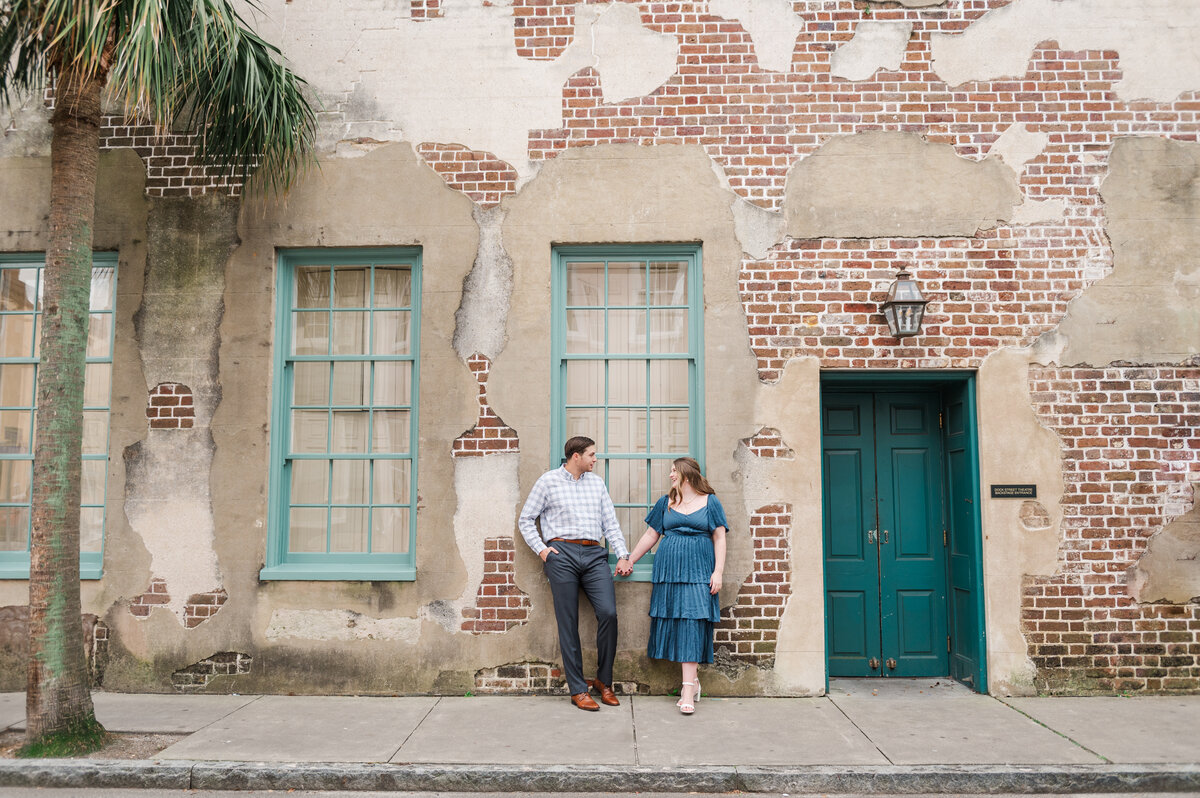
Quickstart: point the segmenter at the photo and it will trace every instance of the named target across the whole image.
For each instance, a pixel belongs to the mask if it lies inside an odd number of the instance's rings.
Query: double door
[[[975,633],[974,608],[978,595],[974,579],[974,539],[969,530],[973,498],[967,476],[968,432],[962,399],[941,389],[864,391],[824,390],[822,412],[826,640],[829,676],[957,677],[973,685],[977,680],[979,635]],[[958,430],[945,427],[950,414]]]

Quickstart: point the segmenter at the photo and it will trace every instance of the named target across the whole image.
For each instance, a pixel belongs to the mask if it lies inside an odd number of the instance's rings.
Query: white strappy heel
[[[698,679],[696,683],[684,681],[681,685],[690,686],[696,688],[690,703],[685,703],[682,697],[676,702],[682,715],[690,715],[694,713],[695,709],[695,703],[699,696],[699,691],[700,684]]]

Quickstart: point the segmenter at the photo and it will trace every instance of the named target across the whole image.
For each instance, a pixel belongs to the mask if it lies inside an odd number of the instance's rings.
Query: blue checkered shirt
[[[532,550],[539,555],[547,546],[546,541],[556,538],[594,540],[607,539],[611,551],[621,558],[628,556],[628,550],[622,534],[610,495],[602,478],[590,472],[584,472],[577,481],[564,466],[544,473],[538,480],[526,500],[519,518],[519,528],[525,540]],[[541,531],[540,535],[534,521],[540,518]]]

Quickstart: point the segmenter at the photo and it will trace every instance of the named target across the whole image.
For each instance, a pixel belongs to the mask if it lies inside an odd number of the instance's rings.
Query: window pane
[[[686,455],[689,449],[689,427],[688,418],[689,414],[687,410],[652,410],[650,414],[651,434],[650,438],[651,450],[661,453],[667,453],[679,456]]]
[[[576,262],[567,264],[567,296],[566,301],[568,306],[591,306],[596,307],[605,305],[604,294],[604,264],[600,262]]]
[[[93,268],[90,292],[90,310],[95,311],[113,310],[115,279],[115,269],[110,267]]]
[[[608,352],[613,354],[640,353],[646,352],[646,310],[610,310],[608,318]]]
[[[375,380],[374,385],[373,403],[376,407],[383,406],[410,405],[412,363],[407,361],[393,361],[374,363]]]
[[[651,342],[650,351],[657,353],[669,353],[686,354],[688,350],[688,338],[687,311],[680,309],[673,310],[652,310],[650,315],[651,331]]]
[[[411,270],[406,267],[376,266],[374,273],[374,306],[378,308],[387,307],[408,307],[411,303]]]
[[[347,355],[361,355],[367,353],[367,324],[369,313],[360,311],[342,311],[333,313],[332,330],[332,354]]]
[[[369,411],[334,411],[333,416],[333,428],[332,451],[339,453],[361,453],[366,452]]]
[[[105,498],[105,483],[107,464],[107,460],[84,460],[82,464],[81,479],[81,504],[86,505],[103,506]]]
[[[325,312],[297,312],[292,314],[294,332],[293,337],[293,353],[297,355],[324,355],[329,354],[329,314]]]
[[[30,509],[21,507],[0,507],[0,551],[25,551],[28,547],[30,520]]]
[[[578,353],[583,354],[603,352],[605,338],[604,327],[604,310],[567,310],[566,315],[567,330],[566,339],[566,352],[571,353]]]
[[[0,316],[0,356],[4,357],[23,358],[31,357],[33,353],[33,345],[35,317],[30,314]],[[107,339],[104,344],[107,348]]]
[[[648,487],[646,483],[647,469],[647,462],[643,460],[612,459],[608,461],[608,486],[610,494],[614,501],[618,503],[627,502],[646,502]]]
[[[643,520],[646,514],[645,509],[640,507],[616,508],[617,518],[628,548],[632,548],[633,541],[637,540],[647,527]]]
[[[374,490],[373,499],[376,504],[408,504],[410,492],[410,462],[403,460],[374,460]]]
[[[31,364],[1,364],[0,369],[0,404],[7,406],[17,406],[32,407],[34,396],[35,366]]]
[[[646,422],[646,411],[622,410],[610,410],[608,412],[608,451],[614,453],[626,453],[643,452],[647,451]]]
[[[0,451],[11,454],[31,452],[32,420],[32,411],[14,410],[0,410]]]
[[[318,508],[291,508],[289,521],[288,550],[292,552],[309,553],[323,553],[326,549],[326,526],[328,510],[323,507]]]
[[[358,266],[337,267],[334,274],[334,307],[368,307],[367,296],[369,271],[366,267]]]
[[[329,266],[303,266],[296,269],[296,307],[303,308],[329,308],[330,272]]]
[[[365,504],[369,503],[368,461],[362,460],[334,460],[333,464],[332,483],[332,504]]]
[[[110,341],[113,315],[109,313],[92,313],[89,319],[89,327],[86,357],[99,358],[107,357],[110,352]]]
[[[604,361],[596,360],[568,361],[566,365],[566,376],[565,397],[567,404],[601,404],[604,400]]]
[[[646,304],[646,270],[644,264],[640,262],[611,262],[608,267],[609,283],[608,306],[634,306]]]
[[[326,406],[330,403],[329,391],[330,383],[330,364],[326,362],[299,362],[294,365],[293,390],[293,405]]]
[[[655,404],[687,404],[689,400],[688,362],[684,360],[655,360],[650,362],[650,403]]]
[[[669,473],[675,457],[669,458],[657,458],[650,461],[651,480],[650,485],[650,496],[656,500],[660,496],[668,494],[671,487]]]
[[[688,305],[687,286],[687,261],[658,261],[650,263],[650,305]]]
[[[329,501],[329,478],[330,460],[296,460],[291,463],[291,504],[321,504]]]
[[[647,401],[646,384],[647,361],[643,360],[614,360],[608,362],[609,379],[608,400],[609,404],[630,404],[645,405]]]
[[[408,518],[409,512],[407,508],[397,507],[375,507],[372,513],[372,552],[379,553],[407,553],[410,535]]]
[[[31,499],[30,490],[32,465],[31,461],[13,460],[0,460],[0,502],[9,503],[29,503]],[[0,514],[7,511],[0,508]]]
[[[294,410],[291,415],[292,427],[292,451],[296,453],[322,453],[328,451],[328,431],[329,413],[325,411],[314,411]]]
[[[80,516],[80,550],[84,552],[98,552],[102,550],[103,536],[104,512],[103,506],[93,508],[82,508]]]
[[[339,361],[333,363],[332,376],[333,381],[332,402],[333,406],[360,406],[365,404],[369,386],[368,382],[369,372],[367,363],[355,361]]]
[[[411,419],[409,410],[389,410],[387,411],[375,411],[373,415],[373,445],[372,452],[400,454],[409,452]]]
[[[601,408],[567,408],[565,412],[565,439],[580,435],[597,440],[602,448],[604,442],[604,428],[605,410]],[[561,450],[558,455],[561,460]]]
[[[111,394],[111,363],[93,363],[85,365],[84,407],[107,407]]]
[[[0,311],[36,310],[38,303],[38,268],[13,268],[9,269],[0,269]]]
[[[373,315],[373,350],[375,354],[386,355],[400,355],[409,354],[411,345],[410,336],[410,324],[411,314],[407,311],[376,311]]]
[[[334,507],[331,512],[330,551],[342,553],[358,553],[367,551],[367,524],[369,511],[365,508],[352,508]]]
[[[108,448],[108,430],[109,414],[107,410],[83,411],[83,441],[82,454],[106,455]]]

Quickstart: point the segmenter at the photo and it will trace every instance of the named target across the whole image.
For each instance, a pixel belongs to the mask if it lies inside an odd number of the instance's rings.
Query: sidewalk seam
[[[438,696],[425,714],[417,722],[409,733],[387,759],[388,762],[395,758],[420,727],[427,719],[441,702],[442,697]]]
[[[830,694],[827,692],[823,697],[831,704],[844,716],[851,725],[863,735],[876,749],[889,765],[896,765],[896,764],[871,737],[868,733],[857,724],[853,720],[837,702],[833,700]]]
[[[1116,764],[1106,757],[1091,749],[1067,735],[1050,726],[998,697],[992,697],[997,701],[1009,709],[1022,715],[1037,724],[1070,742],[1086,752],[1098,758],[1102,763],[1110,765]]]
[[[640,753],[637,734],[636,711],[636,696],[630,695],[630,713],[631,727],[633,739],[634,765],[639,767],[640,763]]]

